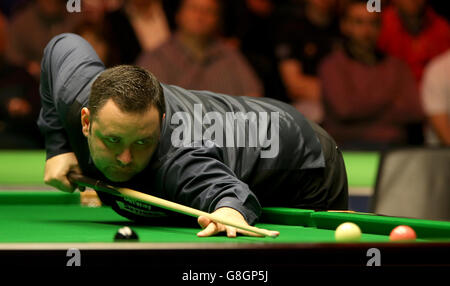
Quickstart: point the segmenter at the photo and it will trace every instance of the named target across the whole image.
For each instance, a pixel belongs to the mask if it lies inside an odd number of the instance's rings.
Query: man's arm
[[[69,171],[81,172],[76,158],[70,145],[64,125],[68,109],[75,99],[88,96],[91,80],[105,68],[91,46],[82,38],[74,34],[62,34],[53,38],[45,48],[41,66],[41,79],[40,83],[41,109],[37,123],[45,138],[45,144],[47,153],[44,180],[48,184],[64,191],[72,191],[75,189],[65,177]]]
[[[300,61],[296,59],[286,59],[281,61],[279,65],[279,69],[282,80],[288,92],[289,97],[294,101],[298,100],[302,100],[315,101],[319,102],[320,98],[320,85],[318,77],[305,75],[302,70],[302,65]]]
[[[62,34],[53,38],[45,48],[41,66],[41,70],[40,91],[42,108],[37,122],[40,129],[45,137],[47,154],[47,159],[63,153],[71,152],[71,148],[67,138],[63,123],[67,110],[77,97],[86,92],[86,87],[95,76],[104,69],[103,64],[91,46],[82,38],[74,34]]]
[[[179,148],[165,163],[161,168],[162,175],[158,183],[169,199],[210,213],[215,212],[233,219],[240,222],[245,222],[253,225],[261,214],[261,207],[254,193],[249,189],[248,185],[238,179],[229,167],[224,164],[222,158],[221,149],[213,147],[211,148]],[[219,231],[234,231],[217,226],[217,228],[210,227],[204,234],[212,235]],[[207,228],[210,222],[203,220],[199,220],[200,226]]]

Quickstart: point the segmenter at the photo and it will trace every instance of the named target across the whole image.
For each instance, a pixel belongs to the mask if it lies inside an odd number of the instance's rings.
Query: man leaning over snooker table
[[[304,118],[297,110],[287,104],[267,98],[236,97],[204,91],[193,91],[161,83],[150,73],[139,67],[124,65],[106,69],[92,47],[82,38],[74,34],[62,34],[53,38],[45,49],[41,67],[41,81],[40,90],[42,105],[38,125],[45,136],[46,149],[45,182],[63,191],[73,192],[75,188],[66,177],[69,172],[81,173],[117,186],[126,187],[231,219],[239,223],[254,224],[260,216],[262,206],[279,206],[300,208],[346,210],[348,202],[348,186],[342,155],[332,138],[320,127]],[[134,201],[99,193],[100,200],[121,215],[134,220],[143,220],[154,215],[154,209],[150,210]],[[198,236],[210,236],[224,231],[230,237],[235,237],[240,230],[199,217],[198,222],[203,229]],[[229,128],[239,116],[239,111],[254,121],[246,120],[247,127],[239,128],[238,119],[234,130]]]

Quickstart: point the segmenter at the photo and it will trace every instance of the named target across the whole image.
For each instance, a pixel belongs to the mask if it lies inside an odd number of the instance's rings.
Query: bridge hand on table
[[[253,236],[262,237],[262,235],[247,231],[239,229],[219,223],[217,223],[204,216],[199,216],[198,221],[199,225],[204,229],[196,234],[200,237],[204,237],[211,236],[217,234],[221,232],[226,232],[227,236],[228,237],[232,238],[236,237],[238,233],[249,236]],[[221,216],[226,219],[231,220],[237,223],[248,225],[248,224],[242,214],[234,209],[226,207],[216,209],[216,211],[212,213],[216,216]],[[271,231],[278,236],[279,232],[276,231]]]

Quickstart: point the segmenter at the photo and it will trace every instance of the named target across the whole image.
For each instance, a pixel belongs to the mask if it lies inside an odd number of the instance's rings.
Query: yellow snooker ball
[[[338,226],[335,232],[335,237],[336,241],[341,242],[356,242],[360,240],[361,238],[361,231],[358,225],[355,224],[350,222],[346,222]]]

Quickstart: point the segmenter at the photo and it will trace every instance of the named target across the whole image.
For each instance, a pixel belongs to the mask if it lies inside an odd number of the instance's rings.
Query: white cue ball
[[[360,240],[361,238],[361,231],[358,225],[355,224],[350,222],[346,222],[338,226],[335,232],[335,237],[336,241],[341,242],[356,242]]]

